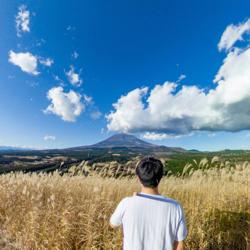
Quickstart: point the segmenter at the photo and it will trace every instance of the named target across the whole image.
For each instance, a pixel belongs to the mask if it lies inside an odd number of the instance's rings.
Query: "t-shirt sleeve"
[[[179,207],[178,212],[179,213],[177,227],[175,239],[175,241],[183,241],[187,236],[187,232],[188,234],[187,230],[186,221],[183,209],[180,205]]]
[[[116,208],[113,214],[111,215],[110,220],[110,224],[114,226],[118,226],[122,224],[122,219],[125,211],[125,207],[126,199],[125,197],[124,199],[120,201],[120,202]]]

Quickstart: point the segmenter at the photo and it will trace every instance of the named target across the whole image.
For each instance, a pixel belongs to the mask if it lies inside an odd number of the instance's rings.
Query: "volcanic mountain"
[[[122,133],[124,134],[116,134],[102,141],[91,146],[91,147],[96,148],[110,148],[121,147],[132,148],[136,147],[145,148],[151,148],[156,146],[156,145],[146,142],[132,135]]]
[[[148,153],[152,152],[179,153],[186,152],[186,150],[182,148],[174,147],[161,146],[146,142],[130,134],[120,133],[122,134],[116,134],[102,141],[92,145],[75,147],[66,149],[67,150],[79,151],[88,149],[93,150],[103,149],[115,151],[120,150],[118,151],[126,150],[124,151],[143,152]]]

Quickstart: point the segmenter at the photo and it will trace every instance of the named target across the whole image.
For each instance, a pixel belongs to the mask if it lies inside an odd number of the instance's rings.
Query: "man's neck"
[[[143,187],[142,185],[141,192],[143,193],[155,195],[159,195],[160,194],[158,190],[158,187],[154,188]]]

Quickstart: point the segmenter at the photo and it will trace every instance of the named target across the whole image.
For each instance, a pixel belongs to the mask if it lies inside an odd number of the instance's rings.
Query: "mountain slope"
[[[131,147],[150,148],[155,147],[156,145],[143,141],[132,135],[128,134],[116,134],[106,139],[93,145],[90,147],[97,148],[108,148],[121,147],[125,147],[129,148]]]

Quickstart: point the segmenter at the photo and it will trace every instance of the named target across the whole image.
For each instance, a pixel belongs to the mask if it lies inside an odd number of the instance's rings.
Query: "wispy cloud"
[[[76,28],[74,26],[68,25],[66,28],[67,31],[74,31]]]
[[[176,82],[178,83],[185,79],[186,77],[186,75],[182,74],[178,77],[178,78]]]
[[[21,37],[20,36],[23,34],[21,33],[30,32],[30,13],[25,5],[21,5],[18,10],[19,10],[15,18],[16,26],[17,36]]]
[[[56,139],[57,138],[53,135],[45,135],[43,139],[46,141],[55,141]]]
[[[74,51],[71,56],[72,56],[73,59],[77,59],[79,56],[79,54],[75,51]]]
[[[93,102],[93,98],[92,97],[85,94],[83,95],[84,101],[88,104],[92,104]]]
[[[95,120],[99,119],[102,115],[102,113],[98,110],[91,112],[91,114],[90,115],[93,120]]]

